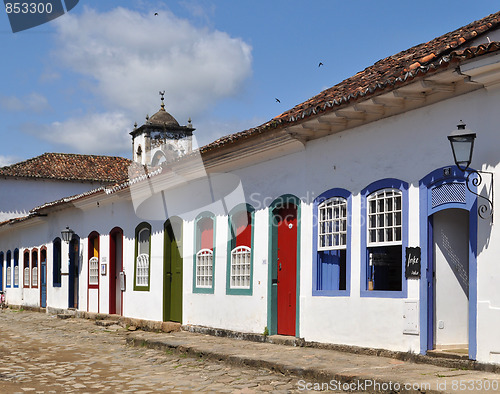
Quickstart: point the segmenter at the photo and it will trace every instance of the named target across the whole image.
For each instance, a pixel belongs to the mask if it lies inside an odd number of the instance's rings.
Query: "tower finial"
[[[164,97],[165,91],[159,91],[159,93],[161,97],[161,110],[165,110],[164,99]]]

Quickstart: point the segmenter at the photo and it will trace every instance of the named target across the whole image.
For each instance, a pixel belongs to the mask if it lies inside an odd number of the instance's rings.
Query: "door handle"
[[[281,271],[282,270],[282,266],[280,262],[279,264],[279,270]]]

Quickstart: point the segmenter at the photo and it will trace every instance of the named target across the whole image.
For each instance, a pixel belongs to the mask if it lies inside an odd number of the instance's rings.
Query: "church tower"
[[[156,166],[164,162],[170,162],[183,155],[192,152],[192,134],[194,129],[189,118],[187,126],[180,126],[176,119],[165,110],[164,99],[164,92],[160,92],[161,98],[161,109],[151,117],[146,116],[146,122],[138,128],[136,123],[134,130],[129,134],[132,136],[133,154],[133,160],[138,163],[149,166]]]

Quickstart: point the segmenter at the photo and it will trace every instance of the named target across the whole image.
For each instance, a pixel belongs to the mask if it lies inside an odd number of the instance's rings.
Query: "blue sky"
[[[358,0],[346,1],[322,0],[305,1],[283,0],[194,0],[172,1],[124,0],[82,0],[72,11],[49,23],[15,34],[11,31],[7,15],[0,12],[0,130],[1,136],[0,167],[47,152],[59,152],[131,156],[130,132],[134,123],[144,124],[146,114],[153,115],[160,107],[158,91],[165,90],[166,108],[183,126],[191,116],[199,146],[205,144],[221,136],[259,125],[286,110],[382,59],[498,11],[498,0],[477,0],[464,6],[460,2],[422,0],[418,2]]]

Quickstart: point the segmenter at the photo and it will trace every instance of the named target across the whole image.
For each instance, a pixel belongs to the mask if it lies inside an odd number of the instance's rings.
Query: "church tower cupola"
[[[146,115],[146,122],[138,128],[136,123],[134,129],[130,134],[132,136],[133,152],[133,160],[138,163],[149,166],[156,166],[164,162],[170,162],[183,155],[192,151],[192,134],[194,130],[190,117],[187,126],[180,126],[176,119],[165,110],[164,97],[165,92],[160,91],[161,101],[160,110],[150,117]]]

